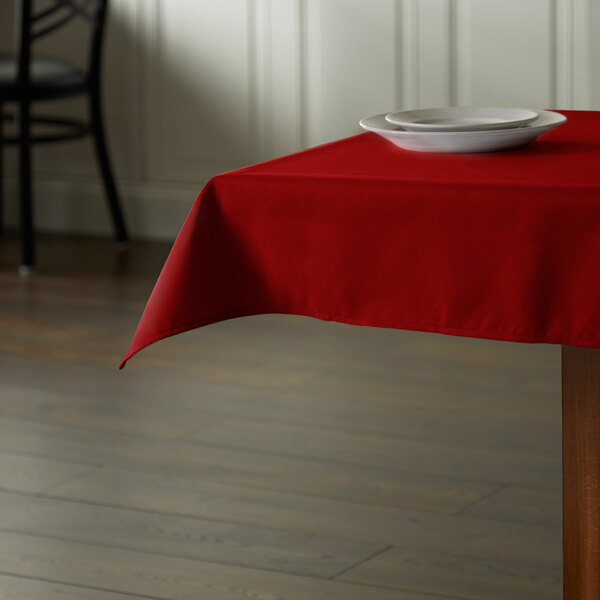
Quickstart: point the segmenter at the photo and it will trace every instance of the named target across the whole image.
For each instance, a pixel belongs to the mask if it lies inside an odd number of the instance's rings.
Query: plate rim
[[[460,131],[489,131],[497,129],[512,128],[520,127],[539,118],[539,109],[516,107],[467,106],[448,106],[446,107],[439,107],[421,108],[390,112],[385,115],[385,119],[393,125],[416,131],[435,131],[439,132]],[[522,111],[529,115],[518,119],[508,119],[492,121],[488,123],[468,124],[458,124],[437,125],[433,123],[417,123],[406,120],[395,118],[395,115],[400,115],[410,113],[420,113],[432,111],[461,111],[466,112],[470,110],[483,111]],[[497,127],[489,128],[494,125]]]

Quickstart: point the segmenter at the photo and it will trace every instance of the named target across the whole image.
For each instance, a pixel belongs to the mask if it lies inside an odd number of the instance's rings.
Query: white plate
[[[518,147],[534,141],[543,133],[563,123],[568,119],[561,114],[551,111],[539,110],[537,119],[519,128],[481,131],[438,132],[420,131],[409,131],[401,129],[387,121],[384,113],[360,120],[361,127],[385,138],[400,148],[414,151],[444,153],[468,153],[489,152]]]
[[[386,114],[386,120],[393,124],[411,130],[442,131],[458,131],[491,130],[519,127],[534,120],[538,117],[538,112],[530,109],[512,108],[464,107],[444,107],[397,112]]]

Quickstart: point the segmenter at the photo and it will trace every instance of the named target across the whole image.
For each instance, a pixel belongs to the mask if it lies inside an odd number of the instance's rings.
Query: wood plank
[[[491,495],[463,511],[463,514],[510,522],[528,524],[535,524],[551,528],[558,529],[562,527],[562,497],[560,488],[552,491],[537,490],[512,486]]]
[[[113,592],[68,585],[52,582],[0,574],[0,600],[134,600],[138,598],[147,600],[148,597],[126,594],[121,594]]]
[[[193,413],[193,418],[186,419],[164,406],[164,396],[162,407],[144,406],[143,402],[132,402],[126,398],[112,399],[102,386],[87,386],[85,394],[68,393],[64,390],[37,389],[31,386],[9,384],[3,386],[3,397],[0,406],[0,414],[13,417],[24,418],[76,428],[166,439],[177,438],[219,421],[224,417],[198,410]]]
[[[227,419],[206,428],[187,439],[204,444],[316,461],[367,466],[376,465],[380,468],[401,472],[415,472],[458,477],[465,477],[467,473],[481,482],[519,483],[534,486],[560,485],[562,471],[560,458],[551,456],[535,456],[509,448],[474,452],[469,449],[437,443],[354,434],[350,435],[343,432],[239,419]]]
[[[231,565],[317,577],[329,578],[385,549],[383,545],[372,543],[279,529],[218,522],[196,518],[184,517],[47,498],[19,496],[0,491],[0,529],[98,545]]]
[[[192,478],[264,489],[348,500],[378,505],[402,506],[446,512],[453,512],[499,489],[501,485],[491,482],[480,483],[461,478],[401,471],[402,467],[389,470],[378,468],[375,463],[354,466],[350,464],[325,462],[205,445],[156,439],[134,438],[122,435],[84,431],[29,421],[6,418],[0,418],[0,451],[23,452],[67,460],[80,459],[128,470],[180,475]]]
[[[421,549],[452,555],[464,550],[475,556],[519,561],[525,564],[537,560],[544,564],[560,564],[562,535],[560,525],[543,527],[485,519],[463,515],[442,515],[348,502],[213,483],[205,481],[128,472],[110,469],[102,469],[52,490],[52,496],[111,506],[119,506],[161,513],[190,516],[353,540],[368,541],[382,545]]]
[[[488,559],[466,554],[462,548],[452,555],[394,548],[369,560],[341,575],[338,579],[344,581],[381,586],[433,595],[457,597],[470,600],[507,600],[560,600],[562,596],[562,576],[560,564],[546,565],[531,563],[524,564],[514,560],[505,561]]]
[[[52,460],[44,458],[16,455],[1,453],[0,458],[0,488],[32,492],[44,492],[56,486],[79,477],[88,472],[95,466],[93,462],[87,464],[78,464]]]
[[[249,598],[276,598],[280,600],[314,600],[319,597],[334,600],[437,600],[431,596],[382,589],[342,582],[203,562],[64,541],[8,532],[4,532],[0,538],[0,562],[5,573],[74,585],[93,587],[117,592],[167,600],[243,600]]]

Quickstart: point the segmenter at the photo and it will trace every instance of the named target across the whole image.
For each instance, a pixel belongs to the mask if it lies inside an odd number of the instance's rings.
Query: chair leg
[[[4,188],[3,165],[3,146],[4,132],[3,128],[4,124],[3,102],[0,102],[0,236],[4,231]]]
[[[128,239],[127,231],[109,159],[104,131],[99,91],[93,91],[90,95],[91,128],[94,140],[96,154],[103,180],[106,194],[112,218],[116,238],[118,242],[126,243]]]
[[[29,273],[35,265],[35,256],[33,222],[32,191],[31,137],[30,104],[26,101],[19,101],[17,120],[18,124],[19,148],[19,188],[20,210],[20,230],[22,259],[20,273]]]

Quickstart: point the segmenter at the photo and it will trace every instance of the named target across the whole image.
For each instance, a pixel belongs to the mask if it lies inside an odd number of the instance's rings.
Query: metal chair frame
[[[101,101],[101,76],[102,44],[105,28],[108,0],[53,0],[51,5],[37,12],[33,10],[34,0],[19,0],[17,15],[17,43],[16,56],[17,66],[16,97],[9,100],[0,96],[0,205],[0,232],[3,228],[2,205],[2,144],[18,145],[19,167],[20,229],[23,271],[29,271],[35,264],[35,249],[32,198],[32,171],[31,146],[35,143],[48,143],[73,139],[89,135],[93,136],[96,155],[102,176],[117,241],[123,243],[128,242],[128,235],[109,158],[104,130]],[[81,18],[89,22],[92,30],[86,82],[81,89],[59,90],[37,97],[33,94],[30,77],[33,43],[41,38],[58,30],[75,18]],[[89,103],[89,121],[31,115],[31,102],[79,95],[87,94]],[[32,123],[38,123],[59,127],[59,132],[33,136]],[[17,135],[9,137],[3,137],[3,121],[13,119],[17,122]],[[16,103],[16,115],[3,114],[3,104],[7,101]]]

